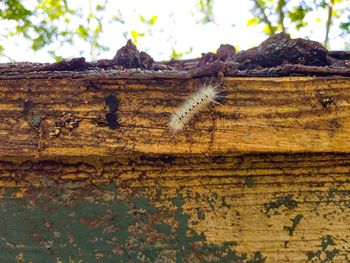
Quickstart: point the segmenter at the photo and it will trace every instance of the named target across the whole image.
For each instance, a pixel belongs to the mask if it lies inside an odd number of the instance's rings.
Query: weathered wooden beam
[[[0,78],[0,158],[43,158],[75,156],[111,156],[135,154],[211,154],[279,152],[297,153],[308,152],[350,152],[350,78],[342,77],[306,77],[248,78],[228,77],[223,79],[221,87],[226,96],[221,105],[212,106],[197,115],[184,131],[172,136],[172,132],[168,129],[169,114],[185,100],[187,96],[196,91],[204,80],[199,78],[195,79],[157,79],[149,78],[129,79],[112,78],[106,73],[93,78],[86,77],[61,79],[47,73],[46,79],[36,78],[23,79],[24,75],[15,79]],[[118,107],[107,117],[111,109],[107,103],[116,103]],[[107,101],[108,95],[112,102]]]
[[[155,62],[148,54],[139,51],[130,41],[111,59],[88,62],[83,57],[51,64],[29,63],[0,64],[0,262],[241,262],[349,262],[350,258],[350,135],[350,81],[349,54],[345,52],[330,52],[316,42],[299,39],[294,40],[285,34],[277,34],[262,43],[259,47],[237,53],[232,45],[223,45],[214,53],[203,54],[201,58],[182,61]],[[193,118],[180,133],[175,134],[168,128],[169,116],[188,97],[209,81],[219,83],[222,97],[216,99],[223,105],[212,104]]]

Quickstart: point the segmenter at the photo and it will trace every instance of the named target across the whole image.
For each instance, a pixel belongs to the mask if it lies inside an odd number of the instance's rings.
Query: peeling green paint
[[[145,197],[139,197],[134,200],[134,204],[137,210],[138,209],[142,209],[148,212],[155,213],[157,212],[157,209],[152,205],[149,202]]]
[[[221,203],[222,207],[228,208],[232,208],[231,207],[226,201],[225,197],[222,197],[221,199]]]
[[[254,186],[254,178],[252,177],[248,177],[245,179],[245,183],[246,187],[251,188]]]
[[[263,255],[259,252],[255,252],[252,259],[249,261],[247,262],[250,263],[260,263],[265,262],[266,258],[267,257],[263,257]]]
[[[184,201],[183,199],[179,197],[176,197],[172,199],[172,203],[177,207],[182,207],[184,205]]]
[[[35,114],[31,116],[31,124],[36,127],[39,127],[41,122],[42,121],[41,116],[40,114]]]
[[[5,198],[0,203],[0,254],[0,262],[14,262],[20,257],[22,262],[65,262],[233,262],[261,262],[262,256],[258,251],[249,256],[245,253],[239,255],[234,249],[236,242],[225,242],[219,245],[206,242],[205,236],[201,233],[196,233],[190,226],[190,215],[185,212],[185,198],[178,193],[171,201],[176,210],[169,210],[168,206],[156,207],[145,197],[138,193],[136,197],[123,193],[113,183],[87,191],[89,196],[76,196],[77,192],[50,187],[30,192],[30,195],[23,199]],[[16,191],[7,192],[11,197]]]
[[[339,255],[339,250],[335,248],[336,244],[333,239],[334,238],[330,235],[326,235],[321,238],[321,243],[318,247],[322,248],[315,252],[307,252],[307,257],[309,261],[316,260],[321,263],[332,262],[334,258],[338,255]]]
[[[289,195],[279,197],[277,200],[270,202],[265,204],[264,207],[266,214],[268,214],[273,211],[274,211],[275,214],[277,214],[277,211],[276,210],[283,206],[287,209],[290,210],[292,210],[296,208],[297,206],[297,202],[294,200],[292,195],[291,194],[287,194]]]
[[[328,192],[327,201],[327,202],[331,202],[335,204],[342,210],[343,210],[346,208],[350,208],[350,201],[345,197],[348,197],[350,194],[350,190],[341,190],[333,188],[330,188]]]
[[[167,235],[170,235],[172,232],[171,227],[168,225],[164,223],[157,223],[159,224],[155,224],[155,227],[158,231]]]
[[[288,231],[290,236],[292,236],[293,235],[295,230],[297,226],[300,222],[303,217],[303,215],[300,214],[296,215],[292,220],[291,218],[292,224],[292,226],[288,227],[290,226],[284,226],[284,230]]]

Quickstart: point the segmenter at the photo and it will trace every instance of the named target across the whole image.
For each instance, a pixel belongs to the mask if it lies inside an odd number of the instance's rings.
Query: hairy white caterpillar
[[[198,91],[190,96],[176,111],[171,114],[169,125],[170,129],[172,130],[174,134],[182,130],[187,123],[192,119],[192,117],[211,103],[215,103],[220,104],[216,100],[219,96],[220,91],[217,89],[219,85],[208,84],[204,84]]]

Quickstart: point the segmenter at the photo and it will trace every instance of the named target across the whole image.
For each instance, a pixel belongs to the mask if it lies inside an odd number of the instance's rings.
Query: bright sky
[[[222,44],[232,44],[240,50],[244,50],[257,45],[267,37],[262,32],[262,26],[252,27],[247,28],[247,22],[252,16],[250,9],[252,5],[250,0],[216,0],[214,7],[215,23],[197,24],[195,20],[201,17],[195,7],[198,0],[110,0],[105,15],[104,32],[101,37],[100,42],[111,49],[100,54],[94,59],[113,58],[117,50],[124,45],[132,30],[145,34],[145,37],[139,38],[138,49],[146,51],[156,60],[168,60],[174,48],[178,52],[184,52],[192,48],[192,52],[183,56],[183,58],[199,57],[202,53],[216,50]],[[54,44],[35,53],[30,48],[28,42],[19,37],[0,41],[5,48],[5,54],[15,61],[53,62],[53,58],[46,52],[51,49],[57,50],[57,54],[65,58],[84,56],[91,61],[90,50],[90,45],[78,39],[74,40],[74,46],[68,45],[59,50],[59,44]],[[313,40],[323,42],[324,32],[319,28],[324,28],[323,21],[327,14],[317,14],[322,19],[318,21],[315,17],[307,17],[309,24],[308,29],[300,32],[290,31],[292,37],[308,37]],[[89,1],[67,1],[72,8],[79,7],[87,14],[89,7]],[[155,15],[159,18],[153,26],[149,27],[139,20],[140,15],[147,19]],[[344,49],[344,44],[341,39],[333,39],[331,49]],[[126,23],[107,23],[111,18],[120,13]],[[0,56],[0,62],[8,62],[8,58]],[[104,2],[100,0],[92,0],[93,4]],[[77,20],[72,22],[75,27],[81,21]],[[28,5],[34,0],[26,0]]]

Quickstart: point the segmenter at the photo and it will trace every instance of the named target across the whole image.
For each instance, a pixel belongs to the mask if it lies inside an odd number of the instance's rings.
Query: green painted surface
[[[0,204],[0,262],[239,262],[262,262],[265,258],[258,252],[249,255],[237,253],[234,248],[237,244],[233,242],[225,242],[219,245],[207,243],[204,235],[195,232],[189,225],[189,216],[184,210],[185,199],[180,195],[170,199],[172,209],[164,207],[156,208],[146,197],[141,195],[131,196],[120,193],[113,183],[102,187],[85,192],[90,194],[83,196],[73,189],[64,190],[52,188],[31,190],[24,198],[20,199],[13,198],[15,190],[7,191]]]
[[[309,252],[307,254],[308,260],[312,261],[313,262],[321,262],[319,263],[333,262],[334,258],[338,255],[340,251],[335,247],[336,243],[335,244],[334,239],[331,235],[327,235],[323,237],[322,236],[321,241],[319,247],[320,247],[317,251]],[[347,258],[347,262],[349,262],[349,258]]]
[[[284,226],[284,228],[287,232],[288,230],[289,235],[291,236],[293,235],[295,231],[297,226],[300,222],[303,217],[303,215],[300,214],[296,215],[292,220],[291,218],[292,224],[291,226]]]
[[[292,210],[296,208],[297,206],[297,202],[294,200],[292,195],[291,194],[287,194],[279,197],[275,200],[265,204],[265,211],[267,216],[269,216],[272,214],[278,214],[278,209],[280,209],[282,207],[288,210]]]

